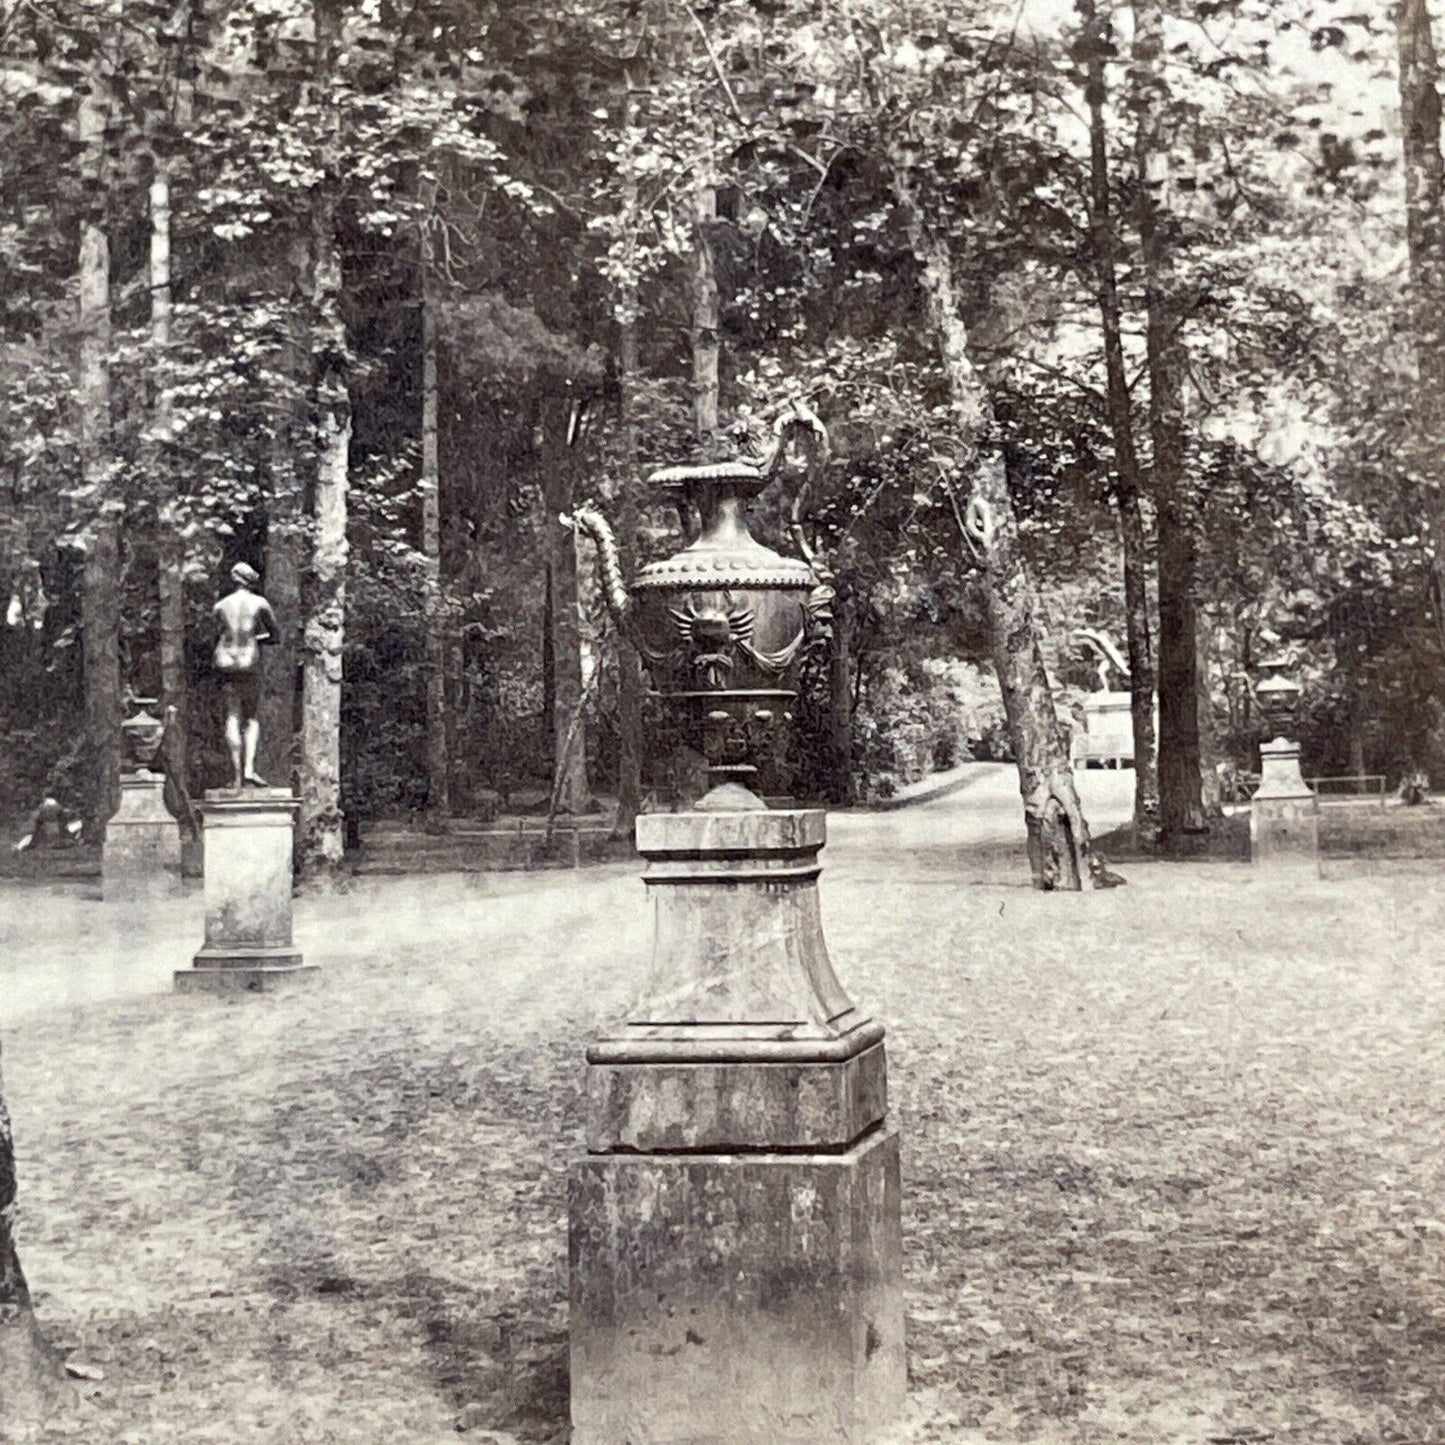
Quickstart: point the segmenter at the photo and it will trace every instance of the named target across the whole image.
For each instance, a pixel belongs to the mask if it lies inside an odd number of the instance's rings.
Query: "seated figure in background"
[[[260,645],[276,642],[278,627],[269,602],[256,590],[260,579],[255,570],[243,562],[233,567],[230,576],[236,587],[213,608],[222,633],[214,651],[214,665],[221,678],[226,712],[226,736],[233,769],[234,787],[239,790],[243,785],[266,786],[256,771],[256,756],[260,738],[259,707],[261,687]]]
[[[25,852],[36,846],[62,847],[71,846],[78,842],[83,828],[83,821],[69,813],[54,796],[46,795],[38,806],[32,818],[29,832],[14,846],[16,852]]]

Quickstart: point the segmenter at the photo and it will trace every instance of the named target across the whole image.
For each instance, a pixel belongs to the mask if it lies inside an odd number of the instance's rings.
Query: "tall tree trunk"
[[[1208,615],[1202,617],[1199,631],[1197,696],[1200,755],[1201,801],[1206,819],[1219,819],[1223,817],[1223,792],[1220,774],[1221,759],[1214,713],[1212,674],[1216,669],[1223,679],[1223,668],[1217,629]]]
[[[12,1130],[4,1095],[3,1078],[0,1078],[0,1434],[8,1427],[38,1426],[51,1418],[64,1397],[59,1358],[41,1336],[33,1314],[28,1286],[19,1258],[14,1232],[17,1185]]]
[[[341,800],[341,704],[345,623],[345,594],[351,405],[347,386],[345,329],[340,307],[342,278],[340,246],[336,232],[335,168],[340,162],[339,116],[333,116],[329,172],[315,190],[312,208],[313,303],[317,329],[316,394],[318,433],[310,584],[303,641],[302,725],[302,801],[300,823],[300,861],[304,872],[315,875],[334,869],[342,860],[344,845]],[[315,11],[317,43],[316,75],[324,80],[330,73],[338,45],[340,17],[334,0],[317,0]]]
[[[1430,499],[1430,543],[1437,609],[1445,605],[1445,466],[1440,459],[1441,438],[1445,435],[1445,157],[1442,153],[1440,69],[1428,0],[1400,0],[1396,14],[1414,350],[1418,376],[1413,434],[1409,437],[1407,454]],[[1445,618],[1437,617],[1437,625],[1445,630]]]
[[[829,801],[839,805],[850,805],[854,799],[852,768],[852,727],[856,701],[850,642],[851,616],[835,594],[828,634],[827,676],[828,708],[824,763],[824,788]],[[792,528],[795,545],[808,563],[818,581],[830,587],[835,586],[836,578],[825,559],[808,540],[802,523],[803,497],[802,493],[794,502]]]
[[[179,526],[176,478],[169,447],[172,435],[172,395],[168,371],[172,320],[170,166],[168,157],[157,155],[149,193],[151,226],[149,268],[151,341],[160,378],[154,394],[152,427],[155,471],[161,486],[157,554],[161,691],[164,707],[175,710],[167,742],[168,764],[189,794],[188,757],[189,706],[185,648],[184,545]]]
[[[291,288],[279,358],[279,413],[271,442],[268,484],[265,589],[278,622],[279,636],[264,660],[265,682],[260,705],[262,775],[275,786],[294,787],[298,776],[297,739],[298,668],[304,624],[302,586],[305,563],[305,538],[303,458],[311,455],[309,404],[310,378],[309,318],[311,302],[308,280],[312,263],[307,236],[295,233],[288,246],[285,283]]]
[[[1146,296],[1152,478],[1157,513],[1159,616],[1159,818],[1161,839],[1166,847],[1178,845],[1184,835],[1204,831],[1199,724],[1196,524],[1186,484],[1183,391],[1186,359],[1182,335],[1183,314],[1174,264],[1174,241],[1169,232],[1166,110],[1169,96],[1163,72],[1163,18],[1157,0],[1135,0],[1134,99],[1138,115],[1137,150],[1140,184],[1139,226]]]
[[[1147,539],[1141,504],[1143,479],[1134,432],[1133,412],[1125,362],[1117,272],[1118,238],[1113,219],[1105,115],[1106,89],[1105,56],[1109,22],[1099,14],[1094,0],[1078,0],[1077,7],[1084,26],[1083,42],[1086,49],[1086,98],[1091,121],[1090,228],[1106,368],[1106,401],[1115,455],[1115,501],[1120,524],[1135,766],[1134,824],[1137,838],[1151,838],[1157,827],[1159,802],[1154,719],[1155,674],[1149,613]]]
[[[694,428],[701,455],[710,455],[716,446],[719,420],[720,298],[710,231],[717,218],[715,187],[710,176],[699,181],[695,191],[695,263],[692,349],[693,373]]]
[[[829,644],[828,668],[829,688],[829,767],[832,774],[831,799],[838,806],[850,806],[854,801],[853,766],[853,681],[850,651],[850,619],[844,606],[835,605]]]
[[[558,812],[573,814],[585,812],[591,801],[586,762],[587,740],[585,722],[580,716],[584,703],[584,687],[578,557],[575,531],[560,524],[557,517],[571,513],[574,503],[574,472],[570,447],[573,418],[570,400],[560,406],[560,435],[547,428],[544,487],[548,545],[547,575],[553,670],[551,725],[553,744],[553,794]]]
[[[343,854],[340,737],[344,640],[348,470],[351,417],[338,334],[340,322],[337,310],[341,260],[328,226],[318,232],[317,279],[318,312],[329,335],[318,385],[319,438],[313,508],[313,543],[303,640],[301,861],[304,872],[325,871],[340,863]],[[330,205],[320,208],[330,220]]]
[[[1057,715],[1045,667],[1032,582],[1027,573],[1001,451],[990,443],[994,422],[990,400],[968,353],[968,335],[960,313],[951,259],[945,245],[929,233],[902,159],[893,161],[893,183],[919,269],[928,310],[946,376],[958,435],[974,463],[973,493],[964,522],[970,542],[982,560],[992,654],[1020,779],[1034,887],[1041,889],[1087,890],[1115,879],[1094,854],[1075,783],[1068,745]]]
[[[640,298],[634,272],[638,262],[635,240],[639,219],[639,192],[635,175],[630,174],[624,185],[621,206],[622,220],[629,237],[631,273],[621,288],[618,342],[618,387],[624,473],[620,488],[618,519],[619,544],[624,565],[630,576],[637,565],[637,538],[640,516],[638,489],[637,387],[640,365],[637,325]],[[619,628],[615,630],[618,668],[618,804],[613,833],[632,838],[642,802],[644,668],[639,653]],[[636,125],[637,109],[632,69],[623,67],[621,121],[624,131]]]
[[[615,831],[619,836],[632,836],[641,805],[643,670],[639,652],[617,631],[619,757],[618,804]],[[623,445],[623,478],[620,488],[618,519],[619,544],[629,575],[636,566],[636,541],[639,523],[635,386],[639,364],[635,317],[636,291],[624,301],[626,312],[619,334],[619,382]]]
[[[541,644],[542,700],[542,725],[549,740],[554,736],[557,688],[556,641],[554,616],[555,590],[553,575],[553,560],[549,550],[544,562],[543,622]],[[556,493],[547,493],[544,499],[549,521],[552,514],[546,499]]]
[[[291,294],[280,354],[280,411],[271,444],[267,522],[265,587],[281,632],[266,662],[266,684],[260,702],[262,773],[273,784],[293,787],[297,773],[297,674],[303,625],[302,576],[304,569],[304,485],[300,459],[310,454],[309,415],[309,297],[307,282],[312,261],[306,236],[297,234],[287,248],[287,276]]]
[[[120,598],[120,503],[109,495],[110,433],[110,255],[106,224],[105,123],[110,101],[103,81],[97,76],[79,104],[78,127],[84,171],[91,187],[91,205],[82,221],[79,248],[79,367],[80,457],[85,506],[89,511],[83,572],[82,642],[85,691],[85,723],[91,794],[85,805],[93,830],[98,830],[118,805],[121,751]]]
[[[420,241],[420,289],[422,336],[421,500],[426,676],[427,796],[426,814],[428,831],[441,832],[447,827],[450,811],[448,727],[446,688],[446,614],[441,583],[440,489],[438,431],[437,333],[429,224],[435,204],[435,184],[425,188]]]

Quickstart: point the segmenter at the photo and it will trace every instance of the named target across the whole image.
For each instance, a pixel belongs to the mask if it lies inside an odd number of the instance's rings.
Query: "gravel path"
[[[903,1130],[911,1392],[906,1442],[1280,1442],[1333,1445],[1436,1440],[1445,1414],[1445,1017],[1438,887],[1417,876],[1380,875],[1285,887],[1235,865],[1132,865],[1127,888],[1087,897],[1033,894],[1019,853],[1016,784],[1005,771],[917,810],[833,819],[824,913],[838,968],[860,1002],[888,1024],[894,1104]],[[227,1002],[170,995],[169,978],[200,942],[195,898],[149,917],[28,887],[0,892],[0,981],[6,1073],[21,1155],[21,1244],[47,1330],[106,1375],[85,1388],[84,1415],[53,1438],[111,1442],[441,1442],[469,1424],[505,1440],[565,1440],[565,1173],[579,1148],[581,1051],[589,1031],[623,1011],[646,953],[649,918],[634,868],[565,873],[367,880],[350,894],[302,901],[299,938],[325,977],[310,993]],[[1128,775],[1087,774],[1090,817],[1100,832],[1128,808]]]

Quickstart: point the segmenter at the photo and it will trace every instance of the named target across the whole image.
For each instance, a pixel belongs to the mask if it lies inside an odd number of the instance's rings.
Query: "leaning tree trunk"
[[[1113,218],[1105,114],[1106,88],[1105,55],[1108,39],[1108,21],[1099,14],[1094,0],[1078,0],[1077,7],[1085,28],[1086,68],[1086,97],[1090,120],[1091,153],[1089,219],[1106,369],[1106,401],[1115,454],[1115,501],[1120,525],[1135,771],[1134,825],[1137,839],[1149,839],[1157,828],[1159,800],[1154,717],[1156,683],[1149,613],[1147,540],[1141,502],[1143,475],[1135,439],[1133,413],[1122,339],[1121,309],[1117,276],[1118,238]]]
[[[1077,792],[1067,739],[1058,718],[1043,659],[1034,590],[1024,562],[1002,454],[992,448],[978,458],[971,502],[975,539],[983,554],[992,656],[1000,687],[1024,803],[1029,858],[1035,888],[1077,890],[1094,888],[1102,871],[1092,852],[1089,831]]]
[[[78,384],[81,471],[85,506],[89,511],[83,572],[82,645],[85,691],[85,724],[91,795],[86,808],[93,833],[98,831],[118,805],[121,751],[120,602],[120,503],[109,496],[110,386],[110,259],[105,210],[105,120],[107,101],[102,81],[97,77],[79,105],[78,130],[91,204],[81,224],[79,252],[79,315],[80,348]]]
[[[1146,295],[1147,367],[1150,380],[1150,425],[1158,534],[1157,557],[1159,601],[1159,822],[1164,846],[1177,845],[1184,835],[1206,831],[1202,792],[1198,683],[1198,553],[1193,510],[1186,488],[1183,389],[1186,358],[1182,338],[1183,315],[1174,263],[1174,242],[1168,227],[1167,85],[1163,72],[1163,18],[1157,0],[1136,0],[1133,62],[1140,189],[1139,226]]]
[[[929,233],[902,159],[894,160],[893,181],[920,274],[928,310],[949,387],[952,408],[960,439],[974,459],[974,488],[965,523],[968,539],[982,560],[992,655],[1020,780],[1034,887],[1041,889],[1087,890],[1114,879],[1094,853],[1075,783],[1068,745],[1058,718],[1044,664],[1033,586],[1025,565],[1001,451],[988,443],[995,423],[987,393],[968,353],[968,335],[959,310],[951,258],[945,245]]]
[[[436,200],[434,183],[424,190],[420,243],[420,297],[422,334],[421,501],[426,679],[427,798],[426,823],[428,831],[441,832],[447,827],[450,811],[448,727],[446,687],[446,616],[441,581],[441,525],[438,425],[437,342],[436,303],[432,291],[432,261],[429,225]]]
[[[44,1342],[34,1319],[27,1282],[20,1263],[14,1233],[17,1188],[12,1131],[0,1077],[0,1439],[11,1439],[10,1430],[21,1431],[50,1421],[65,1398],[58,1355]]]
[[[341,255],[336,229],[335,169],[340,159],[339,119],[332,103],[330,168],[315,192],[312,207],[313,292],[318,341],[316,400],[318,438],[311,563],[303,642],[302,720],[302,798],[299,847],[302,870],[310,875],[325,874],[341,863],[344,848],[341,790],[341,710],[345,616],[349,455],[352,420],[347,381],[346,336],[341,310]],[[335,0],[316,0],[315,9],[317,44],[316,72],[321,79],[329,75],[339,41],[340,18]]]

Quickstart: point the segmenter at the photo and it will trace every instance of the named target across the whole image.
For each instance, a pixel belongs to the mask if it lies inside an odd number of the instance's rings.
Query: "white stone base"
[[[294,826],[300,802],[287,789],[212,790],[200,806],[204,824],[205,940],[190,969],[176,971],[176,991],[261,992],[315,976],[317,968],[305,965],[292,937],[292,857]]]
[[[1261,783],[1251,803],[1251,861],[1272,870],[1289,869],[1319,876],[1319,807],[1317,795],[1305,783],[1300,770],[1300,750],[1297,744],[1280,738],[1261,746]]]
[[[120,807],[106,825],[101,864],[101,896],[107,902],[176,897],[182,890],[182,848],[179,824],[164,805],[164,777],[144,771],[122,777]]]

